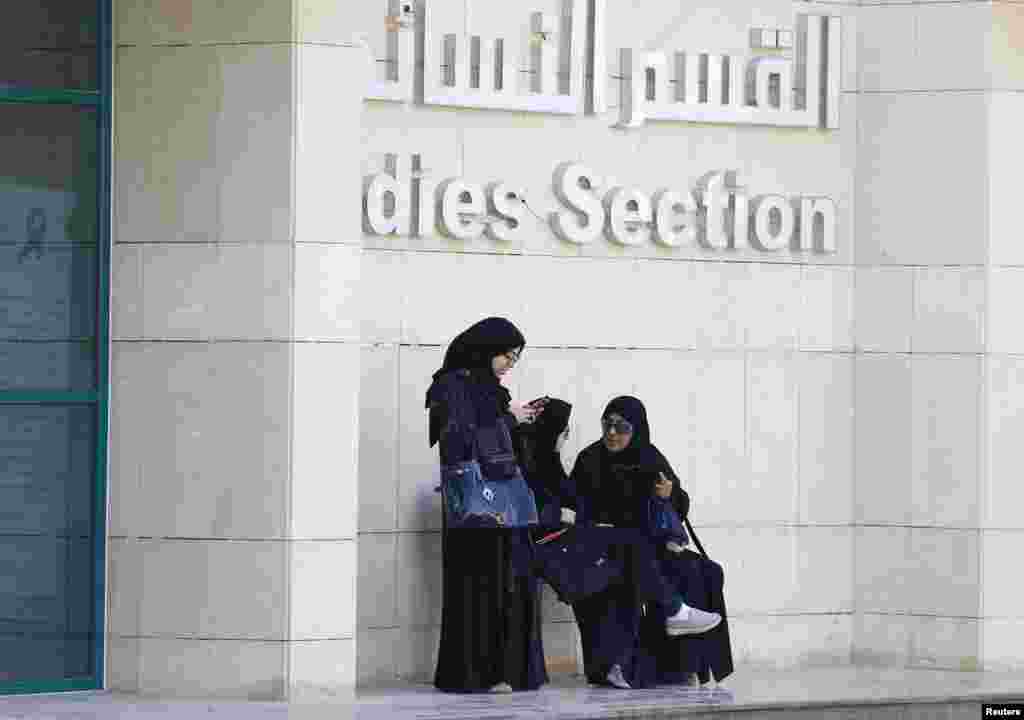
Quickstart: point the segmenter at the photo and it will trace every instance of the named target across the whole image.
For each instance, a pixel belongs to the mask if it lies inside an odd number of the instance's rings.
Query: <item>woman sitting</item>
[[[679,546],[686,537],[659,537],[652,521],[661,505],[669,506],[685,519],[690,501],[666,459],[651,442],[645,407],[638,399],[624,395],[611,401],[602,415],[603,438],[584,449],[577,458],[570,479],[578,494],[577,525],[615,528],[622,541],[616,547],[627,571],[627,582],[574,605],[574,612],[580,629],[587,677],[592,682],[626,688],[656,683],[656,671],[643,649],[664,638],[641,637],[641,631],[651,625],[640,620],[654,612],[664,633],[672,636],[700,634],[712,629],[722,620],[721,616],[686,604],[675,583],[666,579],[660,565],[659,548],[670,541]]]

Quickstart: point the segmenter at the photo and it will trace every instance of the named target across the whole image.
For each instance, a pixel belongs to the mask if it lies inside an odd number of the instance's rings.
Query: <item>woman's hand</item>
[[[672,491],[672,482],[665,476],[663,472],[659,472],[659,479],[655,486],[655,495],[660,498],[667,499],[671,497]]]
[[[543,408],[539,406],[515,402],[511,402],[509,408],[510,412],[514,415],[518,423],[532,423],[539,415]]]

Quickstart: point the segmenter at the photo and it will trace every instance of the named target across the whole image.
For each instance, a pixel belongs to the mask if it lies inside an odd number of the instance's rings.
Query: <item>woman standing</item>
[[[434,683],[439,690],[454,692],[504,691],[537,689],[547,681],[541,637],[539,586],[531,571],[532,550],[529,527],[447,527],[443,531],[443,603],[441,637]],[[501,437],[518,424],[533,422],[540,407],[514,404],[501,380],[517,363],[526,343],[522,333],[508,320],[494,317],[479,321],[453,340],[426,396],[430,447],[438,443],[442,469],[476,459],[481,438]],[[525,484],[509,484],[513,504],[536,509]]]

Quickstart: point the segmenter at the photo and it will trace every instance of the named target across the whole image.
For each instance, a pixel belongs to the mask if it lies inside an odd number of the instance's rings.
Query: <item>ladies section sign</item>
[[[531,12],[527,4],[515,35],[491,38],[465,31],[464,16],[456,28],[444,26],[455,18],[439,0],[379,0],[385,13],[386,56],[377,60],[386,77],[374,84],[368,98],[425,105],[570,115],[597,114],[617,108],[617,127],[634,129],[650,121],[770,126],[829,131],[839,127],[841,20],[835,16],[797,14],[793,27],[748,28],[749,52],[717,52],[699,48],[609,49],[607,0],[561,0],[561,13]],[[383,172],[365,178],[363,186],[363,225],[367,234],[427,236],[437,232],[462,242],[485,236],[496,242],[512,242],[541,224],[564,242],[582,246],[602,239],[625,247],[651,243],[667,248],[693,246],[711,250],[787,251],[826,254],[836,252],[836,206],[828,197],[748,192],[736,171],[709,171],[688,187],[637,188],[618,185],[580,162],[564,162],[555,168],[550,182],[558,209],[533,207],[534,191],[495,181],[485,185],[457,177],[431,177],[420,155],[388,155]]]
[[[603,236],[610,242],[628,247],[651,242],[667,248],[695,245],[709,250],[748,249],[771,252],[787,249],[794,252],[835,253],[836,207],[829,197],[749,195],[733,171],[709,172],[691,188],[662,188],[650,194],[641,189],[622,186],[605,187],[601,176],[579,162],[560,163],[553,174],[552,187],[561,208],[542,217],[532,206],[525,191],[497,180],[484,186],[454,176],[438,183],[423,172],[421,155],[408,156],[387,155],[387,171],[366,177],[363,186],[363,225],[367,234],[425,236],[437,230],[455,240],[470,241],[485,235],[497,242],[514,242],[528,229],[531,218],[544,222],[562,241],[579,245],[591,244]]]
[[[839,124],[841,21],[839,17],[800,13],[791,28],[749,28],[750,53],[725,53],[696,48],[667,48],[654,51],[625,47],[608,51],[606,0],[563,0],[560,15],[529,11],[528,37],[488,37],[463,32],[461,28],[439,27],[433,11],[441,0],[379,0],[385,10],[386,53],[376,59],[385,69],[385,78],[373,84],[367,98],[429,105],[558,114],[598,114],[617,107],[619,127],[637,127],[649,120],[836,129]]]

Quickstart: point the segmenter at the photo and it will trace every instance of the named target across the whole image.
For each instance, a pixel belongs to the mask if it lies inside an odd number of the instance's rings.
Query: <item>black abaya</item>
[[[442,690],[456,692],[482,691],[506,681],[516,690],[533,690],[547,682],[541,631],[540,599],[538,581],[529,571],[529,529],[502,529],[446,529],[443,544],[443,604],[441,637],[434,685]]]
[[[483,692],[503,682],[515,689],[535,689],[547,681],[542,644],[539,586],[531,571],[532,549],[529,527],[499,528],[451,528],[443,527],[443,601],[441,634],[434,685],[441,690],[455,692]],[[508,413],[509,395],[491,370],[492,357],[523,348],[525,341],[513,324],[501,318],[487,318],[458,336],[451,345],[427,395],[430,446],[438,443],[442,465],[476,459],[474,433],[500,422],[514,428],[516,420]]]

